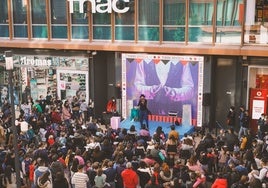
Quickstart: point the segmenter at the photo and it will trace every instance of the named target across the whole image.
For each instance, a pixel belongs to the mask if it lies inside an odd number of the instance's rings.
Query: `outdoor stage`
[[[161,126],[165,134],[168,134],[171,129],[170,130],[170,126],[173,124],[169,122],[155,121],[149,121],[149,131],[152,136],[158,126]],[[181,139],[185,133],[190,134],[194,132],[195,128],[193,125],[184,125],[180,124],[181,125],[176,126],[178,125],[174,126],[179,133]],[[130,118],[128,118],[120,122],[120,128],[124,128],[128,130],[131,126],[131,125],[135,125],[137,131],[139,132],[140,128],[140,122],[138,121],[131,121]]]

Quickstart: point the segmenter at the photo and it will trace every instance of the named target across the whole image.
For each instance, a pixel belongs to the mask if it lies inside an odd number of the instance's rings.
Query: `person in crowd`
[[[173,176],[173,169],[171,169],[167,163],[163,162],[161,166],[161,169],[159,175],[161,184],[167,184],[171,183]]]
[[[227,117],[226,124],[231,128],[235,128],[235,124],[236,116],[235,107],[233,106],[231,106],[229,110],[226,119]]]
[[[152,176],[151,177],[149,182],[145,184],[145,188],[161,188],[161,185],[158,184],[157,181],[156,177],[154,175]]]
[[[170,127],[171,129],[169,133],[168,134],[168,138],[172,136],[173,136],[175,140],[179,141],[179,133],[176,129],[175,125],[171,125]]]
[[[146,99],[144,94],[141,94],[139,100],[138,105],[137,105],[139,108],[139,115],[140,125],[141,127],[144,123],[145,120],[145,122],[146,128],[149,129],[149,125],[148,120],[149,110],[147,106],[147,99]]]
[[[100,167],[97,171],[97,173],[94,179],[95,184],[95,188],[105,188],[103,187],[108,186],[109,188],[110,184],[107,183],[106,180],[107,177],[106,174],[103,173],[103,169],[101,168]]]
[[[250,121],[249,115],[247,110],[245,110],[243,106],[240,106],[240,110],[239,123],[240,127],[238,135],[239,140],[241,139],[242,135],[247,135],[249,127],[249,119]]]
[[[66,178],[64,173],[62,172],[57,172],[53,181],[53,187],[58,188],[69,188],[69,184],[67,178]]]
[[[81,116],[81,117],[85,125],[88,119],[88,111],[87,113],[88,108],[88,104],[85,99],[82,99],[80,106]]]
[[[39,187],[43,187],[41,186],[48,187],[52,187],[52,176],[48,166],[47,166],[45,162],[42,158],[38,158],[37,161],[38,167],[35,169],[34,174],[34,187],[38,188]],[[48,186],[49,183],[50,186]],[[43,185],[47,185],[46,186],[45,186]]]
[[[85,172],[84,174],[84,165],[80,165],[82,164],[78,165],[78,171],[74,173],[71,179],[71,184],[74,185],[75,188],[83,188],[87,187],[87,186],[89,179],[89,178]]]
[[[139,177],[139,183],[141,187],[142,188],[146,187],[145,186],[149,181],[151,177],[152,173],[151,169],[150,168],[146,163],[147,162],[141,161],[139,162],[139,166],[137,170],[137,173]]]
[[[71,117],[72,119],[71,109],[68,101],[66,100],[63,105],[62,110],[62,118],[64,122],[67,127],[68,130],[71,126]]]
[[[173,166],[174,164],[174,160],[176,153],[177,155],[178,140],[174,137],[175,136],[171,134],[171,136],[170,134],[165,144],[166,146],[167,159],[169,164],[169,165]]]
[[[160,144],[163,145],[165,141],[166,137],[164,132],[162,128],[162,126],[158,126],[155,131],[152,138],[154,141],[155,142]]]
[[[107,103],[106,108],[106,112],[109,113],[116,113],[117,109],[116,108],[116,101],[114,97],[112,97]]]
[[[32,162],[32,159],[30,158],[30,154],[26,153],[24,158],[22,162],[21,163],[22,170],[23,176],[25,179],[25,184],[26,186],[30,186],[30,181],[29,177],[30,171],[30,166]]]
[[[264,113],[262,113],[261,116],[257,121],[258,129],[258,133],[257,131],[258,137],[259,139],[263,139],[264,136],[266,131],[267,131],[267,125],[266,127],[267,123],[266,125],[267,122],[266,117]]]
[[[228,186],[228,182],[226,177],[224,177],[223,173],[219,172],[218,174],[217,172],[217,176],[211,187],[212,188],[227,188]]]
[[[126,169],[122,171],[121,175],[122,177],[124,187],[131,188],[136,188],[138,185],[138,176],[136,172],[132,169],[132,165],[131,162],[127,162],[126,165]]]
[[[268,167],[268,159],[266,158],[262,158],[261,160],[261,164],[262,166],[259,172],[259,174],[256,173],[252,174],[254,178],[256,178],[260,180],[262,182],[266,182],[267,180],[267,179],[266,175],[268,170],[267,171]]]
[[[140,131],[139,129],[139,133],[138,133],[140,138],[142,139],[146,142],[150,141],[151,140],[151,136],[149,130],[147,129],[145,124],[142,124]]]
[[[227,130],[229,131],[224,135],[224,140],[226,147],[227,145],[228,151],[234,151],[234,147],[237,145],[239,145],[239,141],[240,142],[237,135],[235,135],[234,130],[235,129],[231,128]]]
[[[110,186],[110,188],[115,188],[115,184],[116,172],[115,168],[113,168],[113,161],[109,161],[108,163],[108,167],[102,172],[107,176],[106,181]]]

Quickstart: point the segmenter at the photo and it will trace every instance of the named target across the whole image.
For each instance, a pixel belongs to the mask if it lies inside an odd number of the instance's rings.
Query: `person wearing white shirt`
[[[79,165],[78,168],[78,172],[75,172],[71,179],[71,184],[74,185],[75,188],[83,188],[87,187],[87,183],[89,180],[89,178],[87,174],[83,172],[84,167],[83,165]]]

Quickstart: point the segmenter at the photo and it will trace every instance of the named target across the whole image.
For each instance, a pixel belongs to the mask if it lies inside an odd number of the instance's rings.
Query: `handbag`
[[[165,161],[165,157],[163,153],[161,152],[158,153],[158,154],[161,160],[164,161]]]

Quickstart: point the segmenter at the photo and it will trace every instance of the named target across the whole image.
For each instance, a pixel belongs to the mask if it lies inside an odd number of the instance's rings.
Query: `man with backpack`
[[[48,183],[50,182],[52,188],[52,177],[51,173],[49,169],[46,165],[44,160],[42,158],[38,158],[37,160],[38,166],[35,170],[34,173],[34,181],[33,186],[34,188],[38,188],[40,187],[40,183],[39,181],[41,177],[42,181],[43,182],[48,182]],[[46,180],[44,179],[47,178]]]
[[[266,158],[262,158],[261,161],[262,169],[261,167],[259,175],[253,174],[254,178],[255,178],[259,179],[262,183],[266,183],[267,185],[268,181],[268,159]]]

